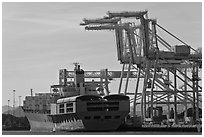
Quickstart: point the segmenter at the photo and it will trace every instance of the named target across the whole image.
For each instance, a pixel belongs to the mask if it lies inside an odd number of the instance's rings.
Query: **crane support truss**
[[[84,73],[84,77],[87,78],[105,78],[106,76],[105,77],[105,73],[102,69],[102,71],[85,71]],[[67,78],[74,78],[74,71],[68,71],[65,69],[61,69],[59,72],[59,77],[62,78],[66,77]],[[107,77],[112,79],[116,78],[120,78],[121,76],[121,71],[107,71],[108,75],[107,73]],[[137,78],[137,71],[130,71],[129,77],[132,78]],[[127,77],[128,71],[124,71],[122,77]],[[142,77],[141,75],[140,77]],[[65,71],[67,72],[64,72]]]
[[[119,93],[121,93],[121,87],[123,78],[126,78],[126,83],[124,93],[134,97],[130,100],[133,104],[133,116],[135,116],[138,108],[137,105],[140,105],[141,116],[144,123],[149,114],[147,110],[150,109],[150,117],[153,121],[154,107],[158,104],[167,105],[168,109],[167,118],[169,122],[170,108],[174,109],[174,122],[178,124],[178,104],[184,105],[185,119],[187,116],[187,109],[192,106],[193,110],[193,125],[200,118],[199,113],[199,108],[201,107],[202,97],[202,88],[200,85],[201,78],[199,78],[199,74],[202,70],[202,54],[186,43],[158,24],[156,20],[148,18],[148,11],[144,11],[132,12],[126,11],[124,12],[107,12],[107,17],[95,19],[90,20],[86,19],[80,24],[84,26],[86,30],[111,30],[115,32],[117,49],[117,53],[118,59],[123,66],[121,73],[117,72],[118,74],[117,78],[120,78]],[[130,67],[134,68],[137,76],[135,90],[131,90],[133,93],[127,92],[129,78],[131,78]],[[178,45],[172,45],[156,33],[158,29],[169,35],[178,41]],[[128,70],[125,71],[124,65],[129,65]],[[142,77],[143,82],[140,81]],[[191,74],[192,77],[188,76]]]

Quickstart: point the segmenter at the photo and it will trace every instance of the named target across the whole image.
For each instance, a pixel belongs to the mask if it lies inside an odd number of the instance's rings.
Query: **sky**
[[[157,19],[158,24],[162,26],[196,49],[202,45],[202,2],[192,3],[194,2],[180,3],[176,2],[172,3],[147,2],[143,3],[133,2],[119,3],[113,2],[95,3],[81,2],[73,3],[69,2],[61,3],[53,3],[49,2],[41,3],[26,3],[22,2],[16,3],[9,2],[9,3],[4,2],[2,6],[2,105],[6,105],[8,103],[8,99],[13,101],[13,90],[16,89],[16,105],[19,104],[18,100],[18,96],[22,96],[22,101],[26,95],[30,95],[30,89],[32,88],[34,93],[41,92],[49,92],[51,86],[49,85],[58,84],[58,71],[65,68],[69,70],[74,70],[73,62],[79,62],[84,70],[98,70],[106,68],[110,70],[121,70],[122,66],[117,59],[117,53],[114,32],[108,31],[85,31],[83,27],[79,26],[83,18],[99,18],[105,16],[108,10],[117,12],[124,11],[135,11],[148,10],[150,19],[151,18]],[[162,37],[166,37],[163,33]]]

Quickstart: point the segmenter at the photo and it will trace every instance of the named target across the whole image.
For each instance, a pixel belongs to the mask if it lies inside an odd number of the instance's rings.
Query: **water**
[[[159,132],[145,131],[147,132],[143,131],[142,132],[140,131],[134,131],[120,132],[116,131],[118,132],[113,131],[115,132],[61,132],[63,131],[57,132],[38,132],[22,131],[2,131],[2,135],[202,135],[202,132]]]

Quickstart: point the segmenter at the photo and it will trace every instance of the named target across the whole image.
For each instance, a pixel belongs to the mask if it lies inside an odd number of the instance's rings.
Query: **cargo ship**
[[[84,70],[80,68],[80,64],[75,64],[74,75],[74,80],[67,81],[66,76],[64,76],[64,80],[63,84],[56,85],[52,85],[50,93],[38,93],[33,96],[31,91],[31,96],[26,96],[24,102],[23,109],[28,120],[30,124],[30,130],[33,131],[82,131],[114,131],[123,123],[125,118],[128,114],[130,110],[130,102],[129,97],[121,94],[111,94],[105,95],[100,88],[100,86],[95,83],[93,79],[90,83],[90,81],[85,81],[84,74]]]

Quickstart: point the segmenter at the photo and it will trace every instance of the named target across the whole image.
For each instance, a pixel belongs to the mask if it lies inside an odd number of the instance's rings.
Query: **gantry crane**
[[[199,118],[199,107],[201,107],[201,95],[202,88],[199,82],[201,80],[198,76],[199,71],[201,71],[202,63],[202,55],[190,46],[174,35],[157,23],[156,19],[148,19],[148,11],[140,11],[138,12],[108,12],[106,17],[95,19],[84,19],[80,25],[85,26],[85,30],[112,30],[115,32],[117,49],[117,53],[118,59],[123,66],[122,67],[119,86],[118,93],[122,93],[122,83],[124,78],[123,73],[127,72],[124,94],[133,96],[132,100],[133,106],[133,117],[136,113],[136,105],[140,103],[141,109],[141,116],[143,123],[147,117],[147,109],[148,105],[150,109],[150,117],[153,121],[153,114],[154,106],[158,104],[166,104],[168,109],[167,119],[170,120],[170,109],[171,103],[174,107],[174,122],[178,124],[177,113],[177,104],[183,104],[185,109],[185,117],[187,117],[188,104],[191,104],[193,111],[193,125]],[[130,79],[131,70],[137,71],[136,86],[134,92],[127,92],[129,77]],[[172,45],[156,33],[158,29],[171,36],[179,42],[179,45]],[[187,70],[192,70],[192,77],[188,76]],[[139,93],[139,85],[143,85],[141,89]],[[125,72],[125,66],[129,69]],[[144,82],[140,82],[142,78]]]

